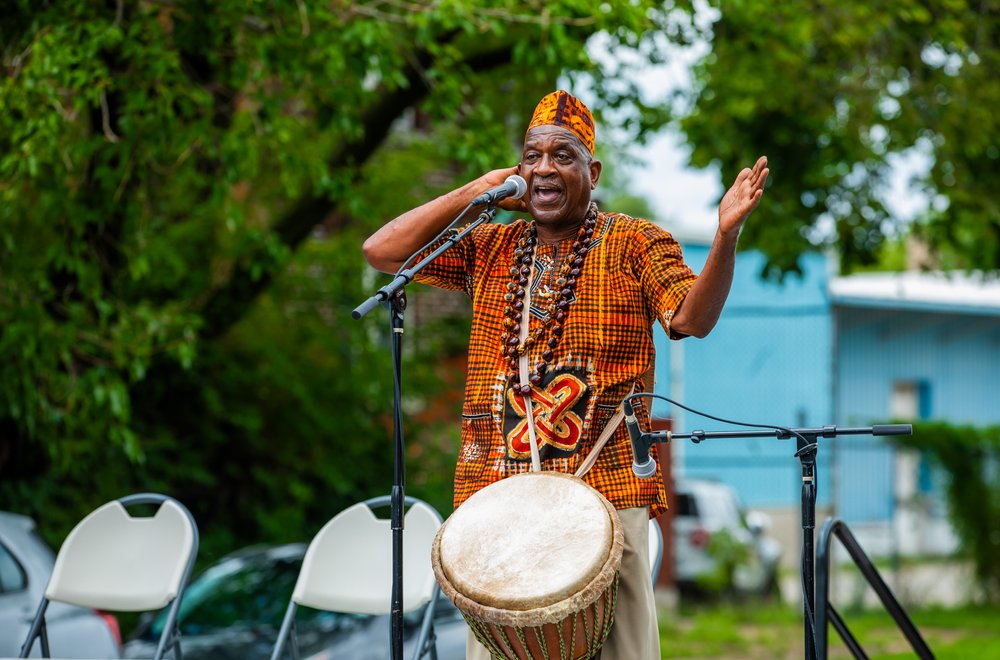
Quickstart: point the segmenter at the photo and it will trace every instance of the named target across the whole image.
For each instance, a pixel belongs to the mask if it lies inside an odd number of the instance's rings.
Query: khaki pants
[[[648,507],[638,507],[618,511],[622,523],[625,540],[614,623],[599,656],[603,660],[660,660],[659,638],[648,548]],[[467,639],[466,660],[491,660],[490,652],[476,640],[470,629]]]

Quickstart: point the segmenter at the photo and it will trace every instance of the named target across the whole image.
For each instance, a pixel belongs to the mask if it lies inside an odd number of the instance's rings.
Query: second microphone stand
[[[816,660],[815,631],[815,544],[814,537],[817,490],[816,460],[819,438],[831,438],[843,435],[864,435],[883,436],[912,434],[912,424],[890,424],[867,427],[844,427],[828,426],[812,428],[803,428],[709,432],[698,430],[685,434],[662,431],[644,432],[633,438],[633,451],[635,456],[648,456],[650,446],[654,443],[666,443],[676,439],[689,439],[696,444],[708,439],[775,437],[779,439],[796,438],[796,451],[794,456],[799,459],[801,467],[802,586],[803,590],[805,660]],[[634,464],[633,469],[641,476],[644,464]]]

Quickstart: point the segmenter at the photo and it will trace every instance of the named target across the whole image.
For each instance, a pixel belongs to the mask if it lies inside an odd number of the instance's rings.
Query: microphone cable
[[[790,436],[794,436],[808,444],[803,449],[796,452],[796,457],[817,446],[816,443],[808,443],[805,437],[792,429],[783,426],[766,424],[758,424],[726,419],[686,406],[665,396],[649,392],[638,392],[625,397],[626,402],[640,397],[660,399],[694,414],[723,423],[739,426],[743,426],[781,431]],[[692,439],[696,444],[702,441]]]

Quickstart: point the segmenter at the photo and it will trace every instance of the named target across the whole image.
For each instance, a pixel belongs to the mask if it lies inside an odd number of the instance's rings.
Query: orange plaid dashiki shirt
[[[650,222],[620,214],[601,212],[569,307],[563,334],[541,385],[533,389],[533,405],[542,469],[573,473],[586,458],[605,425],[629,390],[643,391],[641,376],[650,368],[654,355],[652,324],[658,319],[669,335],[671,319],[697,277],[684,263],[679,244],[664,230]],[[500,343],[504,307],[514,248],[530,224],[520,219],[508,224],[483,224],[416,275],[415,280],[441,288],[465,291],[472,301],[473,309],[460,450],[455,474],[454,501],[456,508],[476,491],[507,476],[531,470],[523,401],[506,386],[507,361]],[[632,452],[625,425],[621,423],[583,479],[606,497],[617,509],[649,505],[653,517],[666,510],[666,498],[660,469],[653,478],[639,479],[632,473]],[[537,244],[531,290],[531,328],[544,321],[559,267],[571,251],[572,238],[554,245]],[[545,335],[529,353],[529,364],[535,364],[546,346]],[[646,420],[644,400],[635,400],[637,415]],[[656,445],[650,453],[656,459]]]

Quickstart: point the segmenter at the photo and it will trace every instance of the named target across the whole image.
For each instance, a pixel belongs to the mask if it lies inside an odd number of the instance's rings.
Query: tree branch
[[[362,165],[370,158],[386,139],[394,122],[408,109],[424,98],[430,90],[422,72],[430,65],[430,55],[425,52],[406,70],[407,86],[389,92],[370,107],[363,117],[361,138],[345,143],[331,155],[328,166],[332,172]],[[254,279],[250,275],[250,266],[258,256],[265,259],[263,247],[235,267],[226,284],[212,292],[202,309],[203,323],[200,335],[202,339],[211,339],[222,335],[245,315],[254,301],[271,283],[276,273],[270,270]],[[275,223],[274,231],[284,244],[294,250],[322,222],[334,213],[338,201],[325,194],[307,193]],[[495,49],[471,57],[465,62],[473,71],[484,72],[511,62],[513,51],[512,44],[505,44]],[[331,223],[334,228],[347,227],[353,220],[345,214],[334,214]]]

